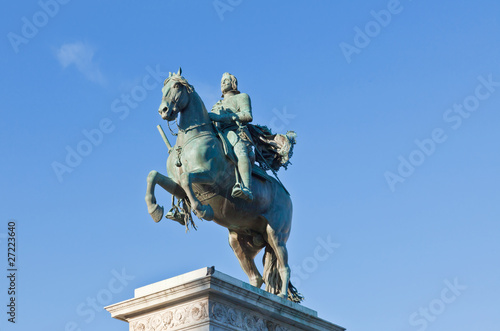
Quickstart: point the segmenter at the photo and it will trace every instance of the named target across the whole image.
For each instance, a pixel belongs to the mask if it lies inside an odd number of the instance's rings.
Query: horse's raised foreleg
[[[229,233],[229,243],[239,261],[240,265],[249,278],[250,284],[256,287],[260,288],[263,283],[262,277],[255,264],[254,259],[257,254],[264,246],[255,246],[253,243],[253,237],[249,235],[242,235],[230,230]]]
[[[288,287],[290,279],[290,268],[288,264],[288,254],[285,241],[285,235],[278,233],[269,225],[267,225],[266,232],[267,236],[266,240],[273,250],[277,258],[278,266],[278,270],[281,280],[281,286],[280,293],[277,295],[283,298],[288,298]]]
[[[157,184],[173,195],[179,199],[184,199],[186,196],[186,194],[182,188],[170,178],[161,174],[154,170],[149,173],[147,180],[147,190],[145,198],[148,207],[148,211],[152,217],[155,222],[158,222],[162,219],[164,211],[162,206],[160,206],[156,203],[156,199],[154,193],[155,185]]]
[[[213,220],[214,216],[214,211],[210,205],[203,205],[196,197],[192,187],[192,184],[196,183],[201,184],[210,184],[214,182],[214,178],[209,171],[198,171],[194,172],[185,172],[181,174],[180,181],[181,187],[183,188],[191,203],[191,207],[197,216],[206,220]]]

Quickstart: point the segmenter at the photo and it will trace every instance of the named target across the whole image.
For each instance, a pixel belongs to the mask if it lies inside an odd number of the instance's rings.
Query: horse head
[[[171,121],[176,119],[177,115],[185,109],[189,103],[190,99],[190,95],[193,91],[193,87],[189,84],[185,78],[181,76],[182,72],[180,67],[178,73],[169,73],[169,77],[164,81],[164,85],[162,89],[162,101],[158,110],[160,115],[164,120]]]

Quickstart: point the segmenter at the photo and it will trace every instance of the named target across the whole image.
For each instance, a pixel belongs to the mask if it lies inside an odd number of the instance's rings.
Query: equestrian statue
[[[192,217],[192,212],[199,218],[217,223],[229,230],[229,242],[242,268],[249,278],[250,284],[260,288],[264,282],[266,291],[295,302],[301,302],[303,297],[290,282],[290,270],[286,245],[290,233],[292,218],[292,203],[289,193],[279,180],[276,173],[281,167],[287,168],[297,136],[291,130],[286,134],[273,134],[268,127],[250,124],[252,117],[251,103],[248,94],[238,92],[236,78],[227,72],[223,74],[221,82],[222,99],[214,105],[211,112],[207,111],[199,95],[183,76],[180,68],[177,73],[170,73],[162,89],[163,98],[159,108],[159,115],[169,123],[176,121],[178,129],[176,142],[173,148],[159,125],[159,130],[169,149],[169,156],[167,160],[167,177],[154,170],[147,177],[146,201],[149,213],[156,223],[163,219],[164,209],[156,201],[154,190],[157,184],[172,194],[172,207],[165,217],[188,227],[196,227]],[[263,276],[257,268],[254,259],[261,249],[265,249]],[[274,177],[267,174],[268,169],[273,173]]]

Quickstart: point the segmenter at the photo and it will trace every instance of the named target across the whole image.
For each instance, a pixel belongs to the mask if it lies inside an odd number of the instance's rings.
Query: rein
[[[170,122],[172,121],[167,121],[168,126],[170,131],[173,136],[178,136],[178,134],[179,132],[184,133],[186,133],[194,129],[208,125],[213,124],[211,123],[205,123],[192,125],[185,129],[181,129],[177,121],[177,116],[175,119],[176,126],[177,124],[178,131],[177,133],[173,132],[173,131],[170,127]]]
[[[178,123],[177,120],[177,116],[176,114],[175,120],[178,130],[178,132],[175,132],[171,129],[170,124],[171,121],[167,121],[168,127],[172,135],[176,137],[176,135],[177,137],[179,132],[186,133],[196,128],[198,128],[207,125],[212,124],[212,122],[208,123],[197,124],[193,125],[190,126],[185,129],[180,128]],[[177,108],[178,98],[172,100],[172,105],[175,109],[176,106]]]

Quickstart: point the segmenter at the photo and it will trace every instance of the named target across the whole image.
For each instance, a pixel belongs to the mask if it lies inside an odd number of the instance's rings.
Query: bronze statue
[[[167,161],[167,177],[153,170],[147,177],[146,201],[150,215],[157,223],[162,219],[164,211],[157,203],[154,194],[156,183],[173,195],[178,201],[165,216],[185,225],[195,225],[191,216],[191,210],[200,218],[213,221],[229,229],[229,242],[242,268],[248,276],[251,285],[259,287],[265,282],[267,291],[299,303],[303,298],[290,282],[290,272],[286,243],[290,233],[292,217],[292,202],[288,193],[281,183],[267,174],[263,169],[254,165],[251,177],[243,187],[252,188],[253,199],[241,199],[236,193],[233,197],[234,185],[238,180],[237,163],[240,168],[240,173],[247,170],[240,167],[241,154],[236,161],[224,142],[225,136],[231,141],[229,130],[222,125],[219,131],[212,122],[211,118],[218,123],[232,123],[237,120],[247,124],[251,119],[250,102],[248,96],[232,104],[228,102],[237,95],[236,84],[226,91],[226,77],[231,83],[231,76],[225,75],[222,83],[225,102],[221,102],[223,111],[209,115],[202,100],[195,90],[181,74],[180,68],[178,74],[170,74],[164,83],[162,101],[158,112],[165,121],[176,121],[179,116],[177,140],[174,147],[169,147],[170,154]],[[292,132],[286,135],[273,135],[266,127],[252,126],[246,130],[238,133],[250,135],[238,147],[238,141],[230,143],[235,147],[250,150],[249,143],[254,145],[259,164],[266,164],[268,169],[276,170],[277,164],[288,165],[288,156],[295,141],[295,136]],[[253,260],[259,251],[264,248],[265,252],[263,260],[264,270],[262,277]],[[225,116],[232,116],[230,121],[221,120]]]

